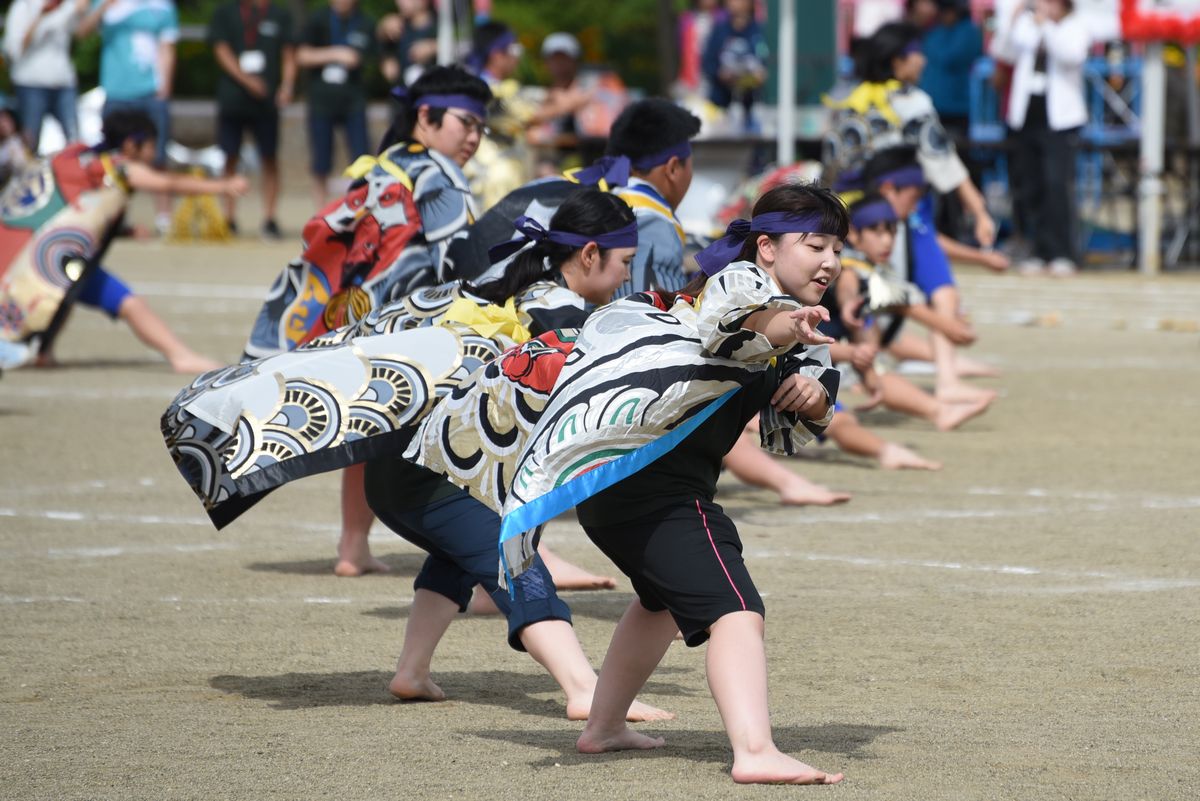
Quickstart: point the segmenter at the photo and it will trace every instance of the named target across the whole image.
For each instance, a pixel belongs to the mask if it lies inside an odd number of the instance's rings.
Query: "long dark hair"
[[[417,122],[421,96],[433,94],[461,94],[477,100],[485,106],[493,99],[487,83],[458,66],[436,66],[427,70],[410,86],[404,89],[402,97],[397,97],[398,109],[391,125],[381,141],[378,151],[382,152],[399,142],[411,142],[414,128]],[[440,128],[446,109],[429,107],[429,123]]]
[[[893,62],[912,42],[921,40],[920,30],[913,24],[905,22],[893,22],[882,26],[868,39],[859,44],[854,55],[856,76],[861,80],[869,82],[883,82],[894,78]]]
[[[496,304],[502,304],[528,286],[540,280],[552,280],[558,275],[562,265],[581,248],[543,241],[519,253],[500,277],[479,286],[468,284],[463,288],[475,295]],[[569,232],[589,236],[611,232],[635,222],[636,218],[631,208],[617,196],[596,189],[586,188],[571,194],[550,220],[549,229]],[[601,248],[602,257],[609,249]]]

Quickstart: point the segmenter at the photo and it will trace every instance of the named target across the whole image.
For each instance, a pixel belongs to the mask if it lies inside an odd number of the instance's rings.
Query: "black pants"
[[[1018,175],[1014,189],[1014,199],[1020,209],[1019,216],[1026,229],[1022,232],[1031,243],[1036,257],[1046,261],[1062,258],[1078,261],[1076,251],[1077,222],[1074,195],[1074,165],[1078,146],[1077,128],[1061,131],[1050,130],[1047,118],[1045,95],[1032,95],[1023,126],[1016,134],[1010,170]]]

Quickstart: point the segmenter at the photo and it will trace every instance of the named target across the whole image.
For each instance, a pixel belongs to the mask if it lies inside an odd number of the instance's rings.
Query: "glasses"
[[[492,133],[490,127],[484,122],[472,116],[462,114],[452,111],[448,111],[448,113],[458,119],[468,134],[478,131],[481,136],[488,136]]]

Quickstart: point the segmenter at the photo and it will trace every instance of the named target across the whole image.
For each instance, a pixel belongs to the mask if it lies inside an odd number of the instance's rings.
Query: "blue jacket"
[[[968,17],[950,26],[939,24],[929,30],[924,37],[923,49],[927,62],[920,85],[931,98],[935,108],[940,115],[966,117],[969,112],[969,88],[970,70],[976,59],[983,55],[981,31]]]

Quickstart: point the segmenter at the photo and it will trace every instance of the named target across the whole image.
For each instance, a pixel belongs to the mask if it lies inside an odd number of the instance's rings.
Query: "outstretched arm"
[[[130,187],[137,190],[153,192],[166,192],[174,194],[223,194],[239,196],[246,192],[248,184],[243,176],[237,175],[227,178],[212,179],[189,175],[164,172],[140,163],[129,163],[124,166],[125,176]]]

